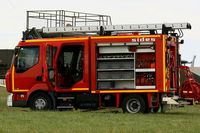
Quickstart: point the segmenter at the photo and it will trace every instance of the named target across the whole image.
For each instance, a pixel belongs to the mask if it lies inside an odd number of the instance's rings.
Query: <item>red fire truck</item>
[[[11,93],[9,97],[13,106],[28,106],[34,110],[65,109],[80,109],[84,108],[95,109],[106,107],[113,107],[122,108],[123,112],[136,113],[142,113],[152,111],[157,112],[160,107],[164,108],[166,104],[178,104],[172,97],[178,94],[180,86],[179,81],[179,72],[180,60],[179,45],[184,41],[179,39],[183,34],[182,29],[191,29],[191,25],[187,23],[142,24],[122,25],[112,25],[110,16],[77,12],[59,10],[53,11],[48,11],[27,11],[27,29],[23,34],[23,38],[16,47],[13,62],[11,67],[7,73],[6,78],[6,83],[7,91]],[[41,21],[44,21],[46,26],[34,28],[30,28],[32,18],[34,20],[31,27],[35,27],[35,24],[45,24]],[[35,19],[40,20],[36,22]]]

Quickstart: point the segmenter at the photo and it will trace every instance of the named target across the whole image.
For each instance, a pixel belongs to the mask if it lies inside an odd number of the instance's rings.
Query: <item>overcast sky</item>
[[[192,30],[184,30],[184,37],[185,43],[181,47],[182,59],[186,60],[191,61],[194,55],[198,56],[197,57],[195,62],[195,66],[200,66],[200,14],[200,1],[198,0],[141,0],[78,0],[18,0],[1,0],[0,9],[0,49],[12,49],[15,47],[22,37],[22,31],[25,30],[26,22],[26,10],[44,10],[49,9],[54,10],[59,9],[94,13],[110,15],[112,19],[113,24],[127,24],[162,23],[166,23],[189,22],[192,26]]]

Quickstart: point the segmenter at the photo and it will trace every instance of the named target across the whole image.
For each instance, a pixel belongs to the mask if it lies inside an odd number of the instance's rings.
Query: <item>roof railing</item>
[[[79,12],[62,10],[35,10],[33,11],[27,11],[27,22],[26,29],[29,30],[34,27],[37,29],[40,29],[44,27],[50,28],[51,27],[55,27],[78,26],[99,26],[112,25],[111,17],[107,15],[94,14],[90,13]]]

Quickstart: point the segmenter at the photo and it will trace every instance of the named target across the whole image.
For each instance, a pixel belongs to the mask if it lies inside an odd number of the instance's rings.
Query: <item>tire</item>
[[[130,113],[134,113],[132,114],[137,113],[145,113],[146,109],[145,101],[144,101],[143,97],[142,97],[139,95],[128,95],[130,96],[125,97],[124,101],[123,99],[122,108],[123,112],[126,113],[124,112]]]
[[[52,109],[52,102],[50,98],[47,94],[43,93],[37,93],[33,95],[30,99],[29,103],[30,103],[29,105],[32,110],[48,110]]]

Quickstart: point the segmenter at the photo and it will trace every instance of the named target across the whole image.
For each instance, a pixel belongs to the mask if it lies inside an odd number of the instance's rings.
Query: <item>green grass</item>
[[[6,100],[8,93],[6,93],[5,88],[0,87],[0,133],[63,133],[79,132],[84,133],[196,133],[200,132],[200,105],[192,106],[187,106],[183,108],[177,108],[170,111],[164,114],[160,113],[154,114],[155,113],[145,114],[137,114],[135,115],[122,113],[121,110],[113,109],[107,109],[95,111],[85,111],[81,110],[75,111],[32,111],[28,108],[22,108],[6,107]]]

